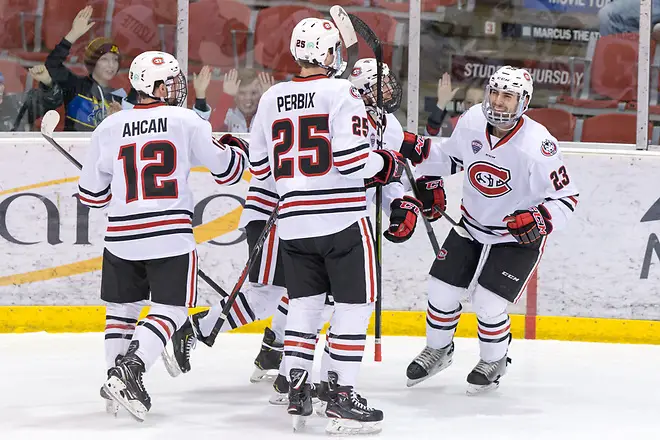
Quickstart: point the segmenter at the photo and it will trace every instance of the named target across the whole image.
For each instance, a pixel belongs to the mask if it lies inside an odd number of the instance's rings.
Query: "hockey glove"
[[[411,132],[404,131],[404,138],[399,152],[407,159],[409,159],[414,166],[418,165],[428,158],[431,146],[431,140],[429,139]]]
[[[529,244],[534,242],[551,233],[553,229],[552,223],[550,221],[552,217],[547,209],[541,204],[536,207],[532,207],[527,210],[518,210],[503,219],[506,223],[509,231],[516,239],[521,244]]]
[[[435,176],[422,176],[416,180],[417,195],[422,205],[422,214],[431,222],[438,220],[442,215],[438,209],[445,211],[446,207],[446,195],[442,178]]]
[[[219,140],[222,144],[236,147],[240,148],[247,156],[249,154],[248,149],[249,151],[249,143],[245,140],[241,138],[234,136],[230,134],[225,134]]]
[[[405,242],[413,235],[416,225],[418,216],[422,205],[420,201],[410,196],[404,196],[403,199],[399,198],[393,200],[390,206],[391,207],[390,224],[388,229],[383,234],[386,239],[392,242],[397,243]]]
[[[396,181],[401,177],[404,167],[401,155],[397,152],[392,150],[380,149],[372,152],[378,154],[383,158],[384,164],[382,169],[375,175],[371,178],[365,180],[365,187],[369,188],[378,185],[386,185],[391,182]]]

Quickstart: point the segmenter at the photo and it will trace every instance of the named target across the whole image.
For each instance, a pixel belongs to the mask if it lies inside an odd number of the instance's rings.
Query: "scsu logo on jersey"
[[[508,183],[511,177],[511,172],[507,169],[498,167],[486,162],[475,162],[468,167],[468,178],[471,185],[478,191],[485,196],[491,198],[498,197],[507,194],[512,190]]]

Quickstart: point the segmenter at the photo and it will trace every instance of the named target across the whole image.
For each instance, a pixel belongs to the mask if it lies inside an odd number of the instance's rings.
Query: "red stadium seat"
[[[586,119],[583,124],[581,142],[612,143],[617,143],[636,144],[637,119],[635,114],[612,113],[606,113]],[[651,139],[653,126],[649,123],[648,132],[649,139]]]
[[[397,20],[392,16],[382,12],[355,12],[354,14],[368,25],[380,39],[383,45],[383,60],[396,71],[396,66],[392,66],[392,58],[393,48],[395,44],[395,37]],[[374,58],[372,50],[366,44],[362,38],[358,36],[358,47],[359,49],[358,58]]]
[[[23,21],[27,47],[30,48],[34,45],[35,29],[35,17],[38,0],[0,0],[0,24],[2,31],[0,34],[0,49],[7,50],[23,50],[23,44],[21,22],[21,13],[23,13]]]
[[[214,0],[203,0],[190,4],[189,21],[192,25],[189,30],[189,59],[194,62],[223,68],[238,67],[235,62],[236,55],[239,65],[243,64],[247,46],[248,30],[251,12],[250,8],[240,3],[232,1],[222,1],[220,5]],[[234,53],[234,40],[236,44],[237,54]]]
[[[0,60],[0,71],[5,79],[5,93],[17,93],[24,92],[26,88],[27,69],[17,62],[8,60]]]
[[[576,114],[599,114],[618,107],[620,102],[628,102],[636,99],[637,91],[637,71],[639,35],[635,33],[626,33],[600,37],[595,43],[591,42],[586,59],[572,58],[572,62],[585,65],[583,82],[580,86],[579,96],[568,97],[560,96],[557,101],[560,106],[567,109]],[[655,40],[650,40],[651,58],[654,57],[656,46]]]
[[[112,30],[111,35],[115,42],[118,46],[124,60],[130,60],[142,52],[152,50],[161,50],[161,42],[158,17],[155,13],[155,8],[151,8],[144,2],[122,0],[117,0],[113,14],[111,28]]]
[[[555,138],[560,141],[573,141],[576,124],[576,117],[570,113],[562,109],[544,108],[538,108],[536,109],[531,109],[526,112],[527,116],[545,126]]]
[[[280,78],[285,74],[294,74],[298,72],[299,68],[291,56],[289,47],[291,35],[294,27],[300,20],[310,17],[323,18],[322,14],[317,10],[301,6],[282,5],[270,7],[259,11],[256,23],[254,43],[254,51],[255,61],[268,69],[273,70],[276,77]]]

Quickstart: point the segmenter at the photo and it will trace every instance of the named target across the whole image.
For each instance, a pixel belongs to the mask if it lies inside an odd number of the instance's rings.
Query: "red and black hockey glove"
[[[404,158],[409,159],[414,166],[418,165],[428,158],[431,146],[431,140],[429,139],[411,132],[404,131],[404,138],[400,150],[400,152]]]
[[[422,176],[416,180],[417,195],[422,205],[421,211],[425,218],[432,222],[438,220],[442,215],[437,208],[438,208],[444,212],[446,209],[446,195],[442,178],[437,176]]]
[[[386,185],[392,182],[400,179],[404,168],[401,155],[397,152],[392,150],[381,149],[379,150],[374,150],[373,152],[380,155],[383,159],[384,163],[383,168],[375,175],[371,178],[365,180],[365,187],[369,188],[378,185]]]
[[[507,224],[507,228],[520,244],[529,244],[534,242],[551,233],[553,229],[551,221],[551,216],[548,210],[541,204],[536,207],[532,207],[527,210],[518,210],[503,219]]]
[[[222,144],[237,147],[243,151],[247,156],[249,153],[249,143],[245,140],[241,138],[234,136],[230,134],[225,134],[219,140]]]
[[[412,197],[404,196],[403,199],[399,198],[393,200],[391,204],[390,224],[388,229],[383,234],[386,239],[392,242],[397,243],[405,242],[413,235],[422,205],[420,201]]]

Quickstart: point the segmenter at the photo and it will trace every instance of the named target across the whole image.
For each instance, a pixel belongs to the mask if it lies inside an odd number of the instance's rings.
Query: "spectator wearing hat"
[[[5,78],[0,71],[0,132],[30,130],[32,125],[36,119],[40,118],[47,111],[59,107],[62,103],[62,90],[58,85],[53,83],[51,78],[47,70],[44,65],[37,65],[28,70],[30,75],[39,82],[39,87],[33,89],[26,92],[19,93],[5,94]],[[27,119],[23,118],[27,115]]]
[[[87,6],[80,11],[74,19],[70,31],[50,53],[47,58],[45,64],[54,81],[63,88],[66,118],[64,127],[65,131],[91,131],[108,115],[120,110],[122,99],[127,95],[123,89],[114,90],[110,85],[110,81],[117,75],[119,69],[120,51],[111,39],[100,37],[91,41],[86,48],[84,56],[84,62],[89,72],[89,76],[79,76],[75,74],[64,65],[72,45],[96,24],[90,20],[93,11],[91,6]]]

